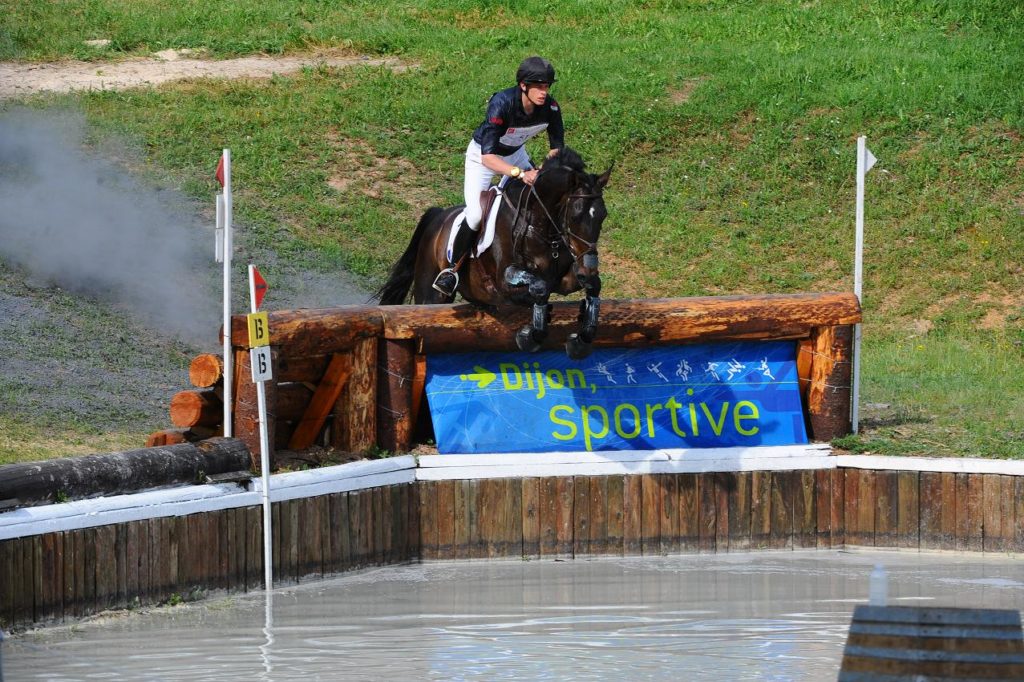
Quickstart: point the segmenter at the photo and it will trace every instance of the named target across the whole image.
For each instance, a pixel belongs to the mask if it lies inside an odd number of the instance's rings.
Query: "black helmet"
[[[518,69],[516,75],[516,83],[555,83],[555,70],[549,61],[539,56],[532,56],[523,60]]]

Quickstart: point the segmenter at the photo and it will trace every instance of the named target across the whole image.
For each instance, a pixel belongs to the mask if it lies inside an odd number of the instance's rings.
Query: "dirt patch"
[[[410,67],[396,59],[380,59],[363,56],[335,55],[322,53],[279,57],[255,56],[224,60],[195,59],[192,54],[175,51],[163,51],[158,58],[134,59],[118,62],[0,63],[0,99],[20,98],[43,93],[62,93],[85,90],[117,90],[139,87],[150,87],[178,80],[202,78],[268,78],[276,74],[292,73],[306,67],[320,67],[381,66],[401,71]]]
[[[614,280],[614,287],[617,296],[628,298],[644,298],[649,296],[649,286],[642,273],[646,272],[646,267],[640,262],[630,258],[617,255],[607,250],[600,252],[601,267],[604,272],[614,273],[614,277],[608,277]]]
[[[1004,291],[998,293],[992,292],[987,292],[975,297],[974,302],[989,307],[979,324],[979,328],[985,330],[997,330],[1005,328],[1009,316],[1024,309],[1024,296],[1011,294]]]
[[[707,80],[703,77],[687,79],[680,87],[673,89],[668,92],[668,97],[673,104],[680,105],[689,101],[693,93],[701,83]]]
[[[357,192],[376,200],[397,193],[404,201],[412,206],[426,206],[439,204],[441,198],[427,186],[416,184],[415,179],[421,177],[421,173],[411,162],[402,158],[386,158],[380,155],[365,141],[343,138],[335,128],[327,132],[327,138],[336,152],[335,158],[327,184],[343,195]]]

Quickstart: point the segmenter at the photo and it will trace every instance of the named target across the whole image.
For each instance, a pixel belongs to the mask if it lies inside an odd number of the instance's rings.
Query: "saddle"
[[[498,199],[504,193],[496,186],[480,192],[480,203],[483,217],[483,229],[477,229],[477,242],[471,253],[471,257],[477,257],[487,250],[493,241],[497,215],[501,205]],[[456,231],[450,229],[447,247],[447,257],[451,259]],[[466,215],[464,210],[453,217],[452,225],[459,225]]]
[[[491,210],[495,200],[499,193],[498,187],[493,187],[486,190],[481,191],[480,196],[481,215],[485,216],[489,216]]]

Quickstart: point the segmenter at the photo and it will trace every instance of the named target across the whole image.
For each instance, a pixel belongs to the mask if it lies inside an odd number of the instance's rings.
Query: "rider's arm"
[[[548,157],[553,156],[560,149],[564,146],[564,126],[560,107],[555,100],[549,98],[549,116],[547,132],[548,136],[550,151]]]
[[[515,166],[503,160],[503,158],[495,154],[482,154],[481,161],[484,166],[490,170],[498,174],[507,175],[511,176]]]
[[[484,166],[493,172],[514,177],[518,176],[522,180],[528,185],[534,185],[539,170],[535,169],[528,170],[524,168],[520,168],[521,173],[517,174],[513,171],[517,167],[504,161],[502,157],[492,154],[485,154],[481,156],[481,161]]]

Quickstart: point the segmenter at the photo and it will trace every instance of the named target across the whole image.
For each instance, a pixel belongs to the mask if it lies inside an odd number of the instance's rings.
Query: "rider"
[[[548,159],[564,146],[564,130],[561,112],[557,103],[548,93],[555,80],[555,71],[549,61],[539,56],[532,56],[523,60],[516,73],[516,86],[495,93],[489,101],[484,121],[474,132],[465,154],[464,196],[466,205],[464,222],[452,229],[457,230],[448,267],[440,271],[432,287],[447,296],[452,296],[458,284],[457,265],[475,242],[482,218],[479,194],[490,186],[495,175],[518,178],[528,185],[534,185],[539,171],[534,168],[525,147],[526,141],[546,130],[550,149]]]

